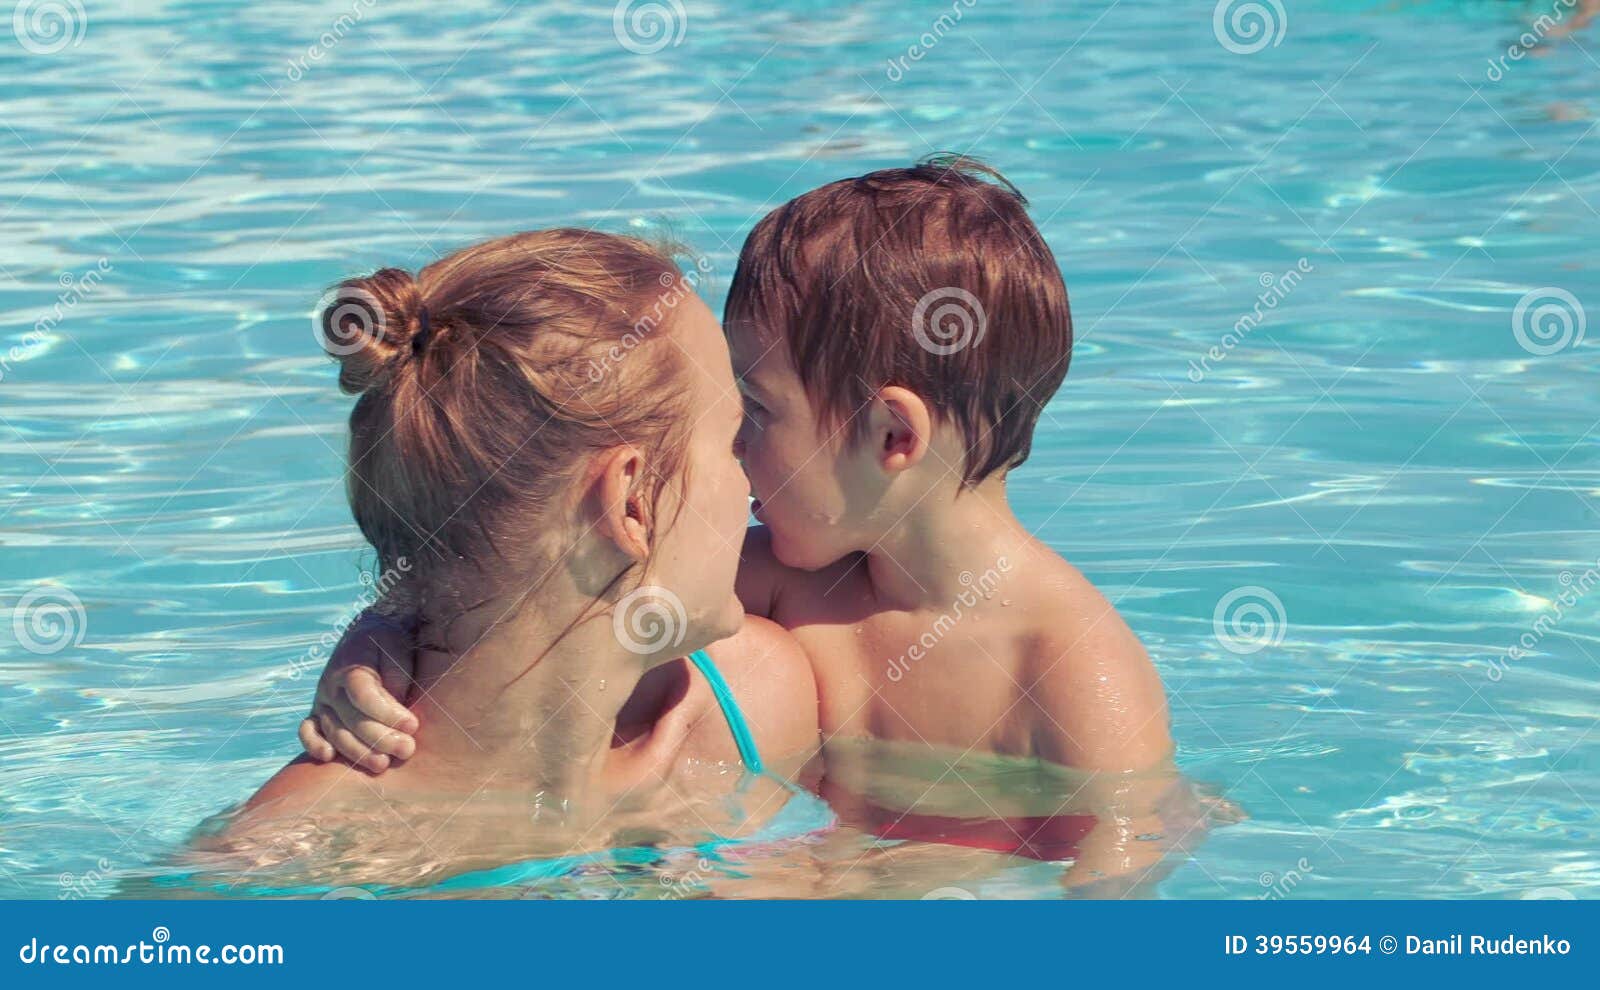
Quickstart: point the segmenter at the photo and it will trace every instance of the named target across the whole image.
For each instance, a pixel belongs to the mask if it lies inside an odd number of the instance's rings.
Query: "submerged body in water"
[[[207,825],[181,860],[124,888],[129,896],[431,897],[826,898],[1028,898],[1153,896],[1160,881],[1185,861],[1214,827],[1240,819],[1239,810],[1174,771],[1114,776],[1080,773],[1037,761],[973,754],[909,744],[860,740],[829,743],[825,763],[774,766],[760,776],[723,762],[689,765],[672,785],[681,800],[676,813],[640,807],[586,831],[567,825],[558,806],[479,798],[463,806],[458,795],[408,798],[415,813],[401,825],[393,808],[325,809],[316,821],[287,822],[269,808],[221,816]],[[827,802],[789,782],[802,780],[820,789]]]

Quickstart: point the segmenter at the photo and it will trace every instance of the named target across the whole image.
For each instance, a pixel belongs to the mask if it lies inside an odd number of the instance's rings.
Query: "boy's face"
[[[885,481],[863,444],[851,444],[848,426],[827,427],[818,419],[782,340],[764,341],[747,327],[725,327],[738,383],[745,400],[745,418],[739,437],[741,456],[756,502],[754,516],[771,530],[773,554],[785,565],[814,571],[873,543],[872,522],[879,512]]]

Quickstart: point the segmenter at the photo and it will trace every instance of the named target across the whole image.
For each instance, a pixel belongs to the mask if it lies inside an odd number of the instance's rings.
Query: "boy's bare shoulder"
[[[1159,766],[1171,758],[1172,748],[1165,692],[1159,675],[1140,641],[1107,598],[1079,571],[1053,551],[1029,556],[1028,597],[1022,616],[1026,656],[1021,678],[1033,703],[1040,708],[1042,729],[1036,741],[1039,757],[1085,769],[1134,770]]]
[[[770,618],[775,610],[777,598],[788,570],[773,556],[771,533],[765,526],[758,525],[747,528],[741,551],[741,558],[736,580],[736,594],[748,614]]]

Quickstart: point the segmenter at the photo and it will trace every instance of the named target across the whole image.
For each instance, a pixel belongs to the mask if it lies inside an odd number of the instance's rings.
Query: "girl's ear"
[[[645,497],[645,458],[637,448],[625,445],[608,450],[600,456],[592,472],[589,496],[591,501],[596,530],[608,538],[625,554],[638,563],[649,557],[651,527],[650,510]]]
[[[886,386],[880,390],[872,411],[872,438],[878,449],[876,454],[882,467],[887,471],[896,472],[908,469],[919,463],[927,454],[932,434],[932,417],[926,402],[913,392],[900,386]]]

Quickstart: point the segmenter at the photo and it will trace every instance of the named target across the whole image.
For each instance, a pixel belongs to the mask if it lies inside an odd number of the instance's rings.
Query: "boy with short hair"
[[[822,186],[764,217],[747,239],[730,290],[724,326],[748,410],[740,441],[759,523],[747,535],[737,591],[748,612],[771,619],[792,632],[813,663],[823,739],[867,737],[1037,758],[1086,770],[1130,771],[1165,767],[1172,754],[1164,690],[1137,637],[1083,575],[1027,531],[1007,503],[1006,474],[1027,458],[1037,420],[1068,370],[1072,333],[1066,288],[1053,255],[1026,213],[1026,200],[998,172],[969,158],[939,157]],[[331,665],[319,690],[319,714],[349,723],[362,713],[389,729],[406,730],[408,713],[366,681],[337,712],[327,704],[355,668]],[[301,735],[314,756],[331,759],[333,749],[309,720]],[[359,739],[342,730],[339,749],[355,762],[370,754]],[[392,732],[375,752],[406,756],[409,738]]]

